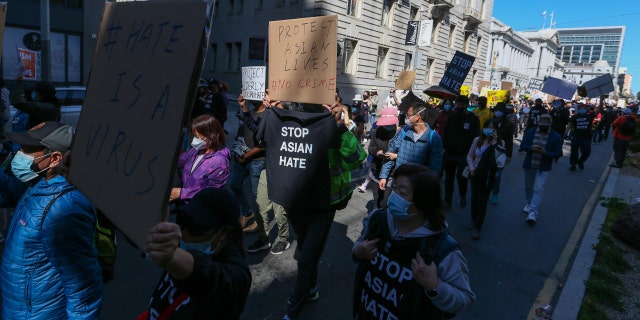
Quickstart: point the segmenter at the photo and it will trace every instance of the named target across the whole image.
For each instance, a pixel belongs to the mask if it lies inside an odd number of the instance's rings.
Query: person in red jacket
[[[609,166],[616,168],[622,168],[626,154],[628,146],[633,134],[626,134],[621,131],[625,130],[621,130],[628,118],[632,118],[635,122],[637,128],[638,119],[636,115],[632,112],[631,108],[623,108],[623,115],[616,118],[616,120],[611,124],[614,128],[614,134],[613,132],[614,139],[613,144],[614,156],[614,160]]]

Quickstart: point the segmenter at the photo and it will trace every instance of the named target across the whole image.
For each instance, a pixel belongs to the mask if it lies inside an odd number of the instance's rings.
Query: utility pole
[[[51,64],[50,41],[50,0],[40,0],[41,6],[40,10],[41,16],[41,61],[40,65],[41,73],[41,80],[49,82],[51,81]]]

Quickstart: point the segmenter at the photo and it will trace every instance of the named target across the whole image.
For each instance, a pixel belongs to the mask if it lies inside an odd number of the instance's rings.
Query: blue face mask
[[[194,149],[199,150],[205,149],[207,144],[204,140],[197,138],[199,137],[194,137],[191,143],[191,145]]]
[[[586,114],[587,112],[587,110],[585,109],[578,109],[578,114]]]
[[[504,113],[501,111],[495,111],[494,113],[495,117],[496,117],[500,118],[504,116]]]
[[[452,105],[450,104],[445,104],[443,107],[444,111],[448,111],[447,112],[451,111],[452,107]]]
[[[483,134],[487,137],[492,137],[494,133],[494,129],[490,128],[483,128],[482,133],[483,131]]]
[[[408,201],[393,191],[392,191],[389,197],[387,204],[388,211],[394,218],[398,218],[403,220],[408,218],[412,215],[409,215],[408,210],[412,203],[412,202]]]
[[[25,154],[21,151],[18,151],[12,160],[11,164],[12,172],[16,178],[23,182],[27,182],[32,180],[36,178],[43,172],[49,169],[49,167],[37,172],[32,168],[34,161],[51,155],[51,153],[35,158],[33,156]]]
[[[190,250],[199,251],[208,254],[213,254],[211,247],[211,240],[206,242],[196,243],[188,243],[181,240],[180,243],[180,248],[184,249],[185,250]]]

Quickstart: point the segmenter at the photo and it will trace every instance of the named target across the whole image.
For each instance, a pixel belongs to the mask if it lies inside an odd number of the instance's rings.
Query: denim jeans
[[[544,187],[549,177],[550,171],[542,171],[542,172],[537,169],[525,169],[525,194],[527,203],[530,207],[532,212],[538,213],[538,209],[543,197]]]
[[[261,171],[265,168],[265,160],[253,160],[243,165],[238,162],[235,158],[232,158],[231,165],[231,171],[229,180],[227,185],[235,195],[240,205],[242,214],[245,216],[249,216],[251,212],[257,212],[255,201],[257,196],[258,186]],[[244,191],[244,183],[247,178],[250,178],[252,194],[251,198],[248,197]]]

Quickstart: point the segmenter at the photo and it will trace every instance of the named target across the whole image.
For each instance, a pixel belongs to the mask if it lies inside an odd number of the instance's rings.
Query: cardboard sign
[[[336,15],[276,21],[269,21],[269,66],[268,75],[269,83],[268,87],[271,100],[290,101],[308,103],[330,104],[335,101],[336,88],[337,38],[337,25],[338,19]]]
[[[513,86],[513,83],[508,81],[501,81],[501,86],[500,90],[511,90]]]
[[[395,87],[396,89],[405,90],[411,90],[413,83],[415,79],[416,73],[415,71],[401,71],[396,82]]]
[[[29,80],[36,80],[37,76],[37,52],[21,48],[17,48],[17,49],[18,56],[22,64],[22,74],[24,79]]]
[[[265,93],[266,73],[266,66],[250,66],[248,67],[242,67],[242,93],[245,99],[250,100],[255,100],[259,101],[263,99]]]
[[[488,90],[486,97],[487,97],[488,105],[493,106],[494,106],[499,102],[503,102],[508,103],[510,95],[510,91],[508,90],[490,90],[489,92]]]
[[[464,82],[465,79],[474,62],[475,57],[471,56],[457,50],[439,84],[442,87],[446,89],[451,92],[459,92],[460,88]]]
[[[7,8],[7,2],[0,2],[0,53],[2,53],[4,36],[4,29],[6,20]],[[2,61],[2,54],[0,54],[0,64]]]
[[[531,78],[527,87],[529,91],[540,90],[542,87],[544,81],[542,80],[544,79],[532,78]]]
[[[146,247],[148,230],[165,216],[169,198],[170,186],[173,177],[182,134],[182,124],[193,103],[204,56],[207,48],[205,1],[170,1],[106,2],[85,99],[74,141],[69,180],[128,237],[140,248]]]
[[[415,45],[417,44],[418,32],[419,21],[408,21],[406,36],[405,41],[405,45]]]
[[[562,98],[566,100],[571,100],[576,91],[578,85],[564,80],[552,77],[547,77],[544,81],[543,87],[541,91],[545,93],[550,94]]]
[[[420,21],[419,35],[418,40],[418,46],[421,47],[429,46],[431,42],[431,36],[433,32],[433,20],[428,19]]]
[[[591,98],[600,97],[604,95],[608,95],[610,93],[615,90],[613,84],[613,80],[610,74],[604,74],[600,76],[586,82],[583,85],[587,93],[587,97]]]

